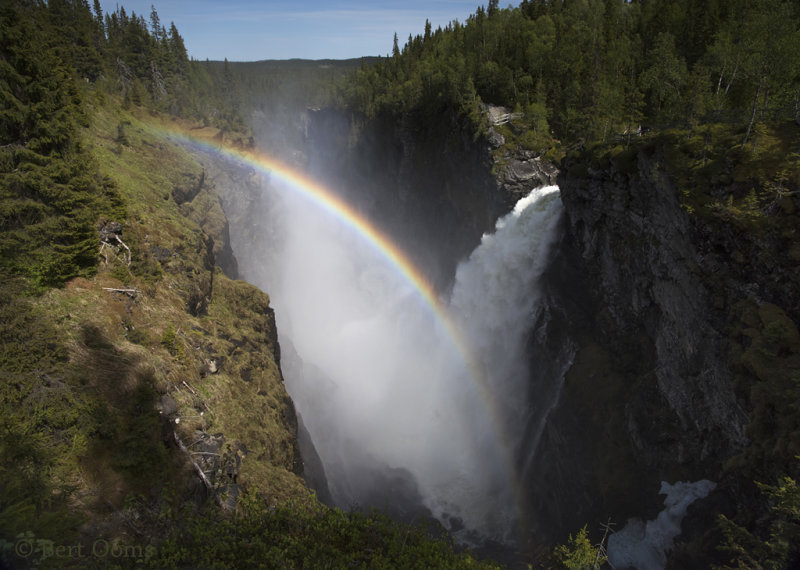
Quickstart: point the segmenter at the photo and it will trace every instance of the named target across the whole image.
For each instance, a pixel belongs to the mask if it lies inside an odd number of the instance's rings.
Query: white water
[[[408,491],[377,483],[380,473],[406,473],[415,481],[419,500],[448,528],[452,517],[458,517],[468,532],[500,540],[510,540],[518,512],[512,453],[520,435],[512,430],[523,425],[527,399],[524,345],[538,298],[536,282],[543,270],[561,210],[558,187],[544,187],[523,199],[457,270],[449,311],[477,365],[471,370],[447,328],[408,281],[352,229],[302,198],[269,188],[275,203],[269,221],[281,229],[281,237],[267,254],[269,266],[257,276],[256,284],[269,292],[276,311],[281,344],[294,349],[282,352],[288,389],[322,460],[333,499],[341,506],[382,506],[409,499]]]
[[[668,552],[672,549],[674,539],[681,533],[681,522],[689,507],[695,500],[704,498],[716,487],[716,483],[706,480],[701,480],[693,483],[685,482],[676,482],[673,486],[663,481],[659,494],[667,495],[664,501],[665,509],[661,511],[655,520],[644,522],[640,519],[630,519],[622,530],[609,537],[608,552],[609,562],[616,568],[634,568],[638,570],[663,570],[666,565]]]

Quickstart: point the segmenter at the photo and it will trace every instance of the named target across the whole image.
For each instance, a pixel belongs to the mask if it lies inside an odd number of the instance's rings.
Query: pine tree
[[[48,26],[54,10],[64,9],[64,5],[48,6],[46,13],[38,6],[22,5],[4,8],[0,14],[0,58],[6,64],[1,67],[0,96],[6,110],[0,116],[0,235],[0,270],[23,275],[40,287],[57,285],[74,276],[90,274],[95,269],[97,244],[94,224],[104,206],[101,196],[104,190],[97,182],[89,157],[79,144],[78,123],[84,121],[79,94],[74,76],[57,55],[60,47]]]

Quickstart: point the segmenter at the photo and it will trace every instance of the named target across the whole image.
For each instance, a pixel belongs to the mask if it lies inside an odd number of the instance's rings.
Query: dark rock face
[[[265,255],[263,244],[268,243],[273,239],[273,228],[264,223],[267,218],[268,207],[262,188],[262,180],[253,169],[231,162],[218,160],[206,155],[199,155],[195,158],[202,164],[207,175],[207,185],[212,187],[218,197],[222,223],[215,224],[215,259],[217,264],[230,278],[245,279],[251,282],[259,282],[256,276],[258,268],[269,265],[269,260]]]
[[[205,249],[205,254],[202,260],[204,271],[196,273],[195,277],[189,284],[189,289],[187,292],[186,311],[193,316],[201,316],[206,314],[212,294],[214,275],[214,256],[213,252],[214,240],[205,233],[201,235]]]
[[[639,418],[633,410],[628,420],[630,432],[639,454],[649,463],[658,464],[660,458],[667,454],[681,464],[723,456],[744,443],[744,415],[734,399],[727,357],[723,352],[723,335],[714,326],[711,298],[700,277],[696,266],[697,250],[691,239],[689,220],[680,207],[675,190],[664,175],[653,173],[653,163],[647,157],[639,155],[639,176],[628,177],[615,173],[610,179],[605,172],[582,182],[564,177],[562,194],[571,230],[584,260],[608,311],[610,333],[617,337],[644,338],[646,350],[652,357],[652,389],[663,399],[674,424],[655,440],[647,434],[648,413]],[[656,457],[647,457],[657,447]]]
[[[233,279],[238,279],[239,275],[238,262],[232,249],[231,242],[229,222],[226,218],[225,221],[219,233],[218,239],[215,239],[214,246],[215,251],[214,256],[216,265],[221,268],[225,275]]]
[[[310,112],[306,143],[309,171],[369,218],[407,252],[433,282],[443,284],[452,273],[458,260],[470,253],[483,231],[492,227],[501,205],[496,202],[498,195],[493,195],[494,181],[487,168],[485,155],[462,138],[467,134],[456,131],[447,143],[387,120],[370,121],[358,132],[354,143],[349,119],[333,111]]]
[[[319,500],[328,506],[334,504],[328,485],[323,463],[314,445],[310,435],[302,420],[302,416],[298,413],[297,415],[299,456],[301,458],[302,472],[304,479],[310,488],[314,490]]]
[[[746,415],[735,395],[724,324],[718,315],[697,264],[698,250],[688,216],[681,209],[675,190],[655,166],[655,158],[639,155],[637,172],[623,174],[612,167],[583,176],[564,174],[559,179],[566,216],[565,232],[545,279],[545,309],[554,316],[536,332],[549,340],[534,347],[532,359],[553,359],[559,352],[551,347],[575,346],[574,356],[536,448],[527,450],[528,464],[523,477],[530,494],[531,530],[540,538],[562,540],[588,521],[604,521],[609,517],[620,525],[630,516],[653,516],[660,508],[656,492],[660,481],[718,479],[724,462],[745,447]],[[548,388],[540,379],[534,379],[534,395]]]

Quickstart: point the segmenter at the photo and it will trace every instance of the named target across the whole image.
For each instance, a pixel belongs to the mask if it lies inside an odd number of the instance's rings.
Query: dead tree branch
[[[136,289],[127,289],[113,288],[103,287],[103,290],[111,292],[120,293],[125,294],[131,298],[135,298],[136,295],[140,293],[140,291]]]
[[[214,486],[200,466],[194,459],[192,455],[185,446],[176,432],[173,432],[174,438],[181,451],[183,451],[189,459],[193,467],[210,493],[214,496],[217,503],[221,508],[223,506],[221,499],[215,491]]]

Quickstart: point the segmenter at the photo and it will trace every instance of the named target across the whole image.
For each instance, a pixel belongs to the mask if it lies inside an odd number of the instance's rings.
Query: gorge
[[[717,1],[523,0],[517,7],[481,6],[469,19],[411,37],[388,56],[342,61],[201,62],[190,57],[177,30],[119,8],[105,14],[99,2],[11,0],[0,6],[0,480],[0,566],[7,567],[458,567],[794,568],[800,564],[800,414],[800,114],[800,12],[790,0]],[[112,544],[118,560],[92,548]]]
[[[557,178],[555,168],[530,155],[515,156],[492,175],[491,144],[464,142],[459,153],[450,148],[439,163],[428,159],[435,136],[403,137],[379,124],[361,136],[368,148],[348,145],[348,123],[323,110],[299,122],[307,133],[301,163],[358,209],[359,215],[380,222],[437,285],[450,317],[438,318],[409,280],[398,279],[396,267],[343,222],[302,197],[294,197],[267,173],[252,179],[248,196],[218,180],[223,205],[232,221],[231,239],[243,276],[274,294],[287,386],[307,430],[300,446],[319,456],[316,479],[321,496],[342,507],[378,507],[407,520],[431,514],[458,537],[476,546],[488,538],[524,551],[574,532],[589,520],[614,522],[620,529],[629,517],[656,518],[661,482],[720,480],[716,503],[734,502],[725,483],[724,463],[744,448],[746,416],[735,393],[719,327],[712,314],[689,222],[671,185],[645,149],[635,158],[636,170],[622,174],[612,164],[587,176],[557,175],[561,190],[539,186]],[[544,219],[533,218],[537,203],[524,209],[542,191],[560,195]],[[460,340],[448,342],[447,319],[460,331],[475,363],[457,356]],[[486,386],[469,386],[470,367],[484,370]],[[481,173],[451,191],[464,178],[462,163]],[[499,217],[495,235],[490,229],[477,246],[492,213]],[[533,222],[513,238],[517,221],[527,217]],[[480,497],[490,503],[465,502],[465,496]],[[513,207],[518,195],[533,192]],[[427,188],[447,179],[434,193]]]

